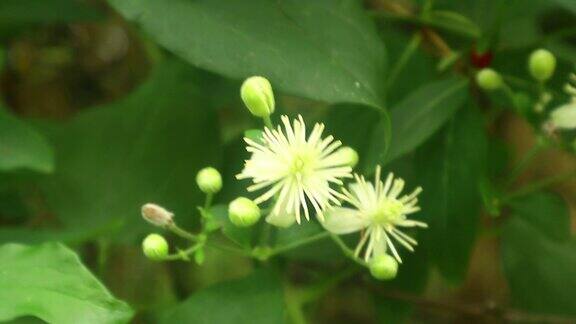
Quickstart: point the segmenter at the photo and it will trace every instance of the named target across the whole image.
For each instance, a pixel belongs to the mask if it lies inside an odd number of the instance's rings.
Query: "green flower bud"
[[[343,162],[347,165],[353,168],[358,164],[359,158],[358,154],[355,150],[350,147],[341,147],[336,153]]]
[[[477,83],[481,89],[489,91],[499,89],[503,84],[502,79],[498,72],[494,71],[494,69],[486,68],[481,70],[477,73],[476,78]]]
[[[554,73],[556,66],[556,58],[552,53],[547,50],[543,49],[540,49],[533,51],[529,58],[529,71],[533,78],[539,81],[545,81],[549,79]]]
[[[166,240],[161,235],[157,234],[149,234],[143,241],[142,246],[144,255],[148,258],[152,260],[157,261],[161,260],[168,255],[169,246]]]
[[[270,82],[266,78],[259,76],[254,76],[245,80],[242,85],[240,92],[242,100],[248,109],[254,116],[261,117],[268,117],[274,112],[275,106],[275,101],[274,96]]]
[[[382,254],[373,257],[369,263],[369,269],[372,276],[379,280],[389,280],[395,278],[397,274],[398,266],[398,262],[391,256],[387,254]]]
[[[222,187],[222,178],[218,170],[214,168],[210,167],[206,167],[199,171],[196,177],[196,181],[201,191],[207,194],[214,194],[220,191]]]
[[[230,202],[228,210],[229,214],[229,218],[231,222],[235,225],[239,227],[248,227],[253,225],[259,221],[261,215],[259,207],[251,200],[244,197],[240,197]]]

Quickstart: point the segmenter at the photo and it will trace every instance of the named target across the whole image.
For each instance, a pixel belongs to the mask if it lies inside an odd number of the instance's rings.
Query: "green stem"
[[[546,146],[539,143],[536,143],[524,156],[515,167],[511,170],[510,176],[506,183],[506,187],[512,185],[517,179],[526,169],[532,163],[534,159]]]
[[[193,234],[181,228],[177,225],[174,223],[175,224],[168,225],[167,228],[169,230],[175,234],[185,239],[195,242],[199,241],[199,239],[198,235]]]
[[[513,199],[519,197],[532,193],[545,188],[549,186],[554,184],[561,183],[568,180],[572,177],[576,176],[576,170],[573,170],[566,172],[533,182],[507,195],[502,198],[502,202],[508,202]]]
[[[262,118],[266,127],[270,129],[274,129],[274,127],[271,120],[269,116],[266,116],[262,117]]]
[[[203,247],[203,243],[198,243],[189,247],[188,249],[184,250],[180,250],[176,253],[168,255],[161,259],[164,261],[168,261],[179,260],[189,261],[189,255],[190,255],[199,249]]]
[[[330,236],[334,242],[338,245],[344,254],[346,256],[354,261],[358,264],[362,266],[367,266],[366,262],[365,262],[356,256],[353,250],[350,249],[342,240],[339,236],[334,234],[330,233]]]
[[[271,252],[270,256],[272,256],[286,252],[300,247],[306,245],[310,244],[317,241],[321,240],[330,236],[330,232],[321,232],[298,241],[292,242],[288,244],[281,246],[273,248]]]
[[[285,299],[287,312],[292,324],[308,324],[304,314],[303,309],[303,302],[299,298],[298,290],[294,287],[288,282],[285,282],[284,287],[285,285]]]
[[[212,204],[213,199],[213,195],[212,193],[208,193],[207,195],[206,193],[206,197],[204,206],[204,210],[207,211],[208,211]]]
[[[386,83],[387,90],[394,83],[409,60],[415,52],[420,44],[422,39],[421,35],[417,31],[412,37],[410,41],[397,61],[394,67],[390,73],[389,77]]]

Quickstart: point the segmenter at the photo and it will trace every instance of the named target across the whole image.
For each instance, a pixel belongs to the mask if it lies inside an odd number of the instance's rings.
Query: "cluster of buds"
[[[380,178],[380,166],[376,171],[376,177],[373,183],[365,180],[363,176],[352,173],[359,160],[359,155],[354,149],[344,146],[332,136],[323,135],[325,125],[318,123],[308,132],[302,115],[292,121],[286,116],[281,116],[281,126],[273,127],[271,116],[275,110],[275,99],[271,84],[265,77],[253,76],[244,81],[240,90],[240,97],[251,115],[264,119],[264,130],[253,131],[252,136],[244,138],[247,144],[246,149],[251,155],[236,178],[252,180],[252,184],[247,188],[248,192],[266,190],[253,200],[245,197],[238,197],[228,204],[228,221],[238,227],[249,227],[257,224],[265,212],[267,223],[279,227],[287,227],[310,219],[313,211],[318,220],[333,236],[355,232],[362,233],[354,255],[355,260],[367,266],[370,272],[376,279],[387,280],[394,278],[402,261],[393,241],[412,251],[417,244],[416,240],[403,232],[401,228],[426,227],[425,223],[409,219],[408,215],[419,211],[417,195],[422,191],[418,186],[412,193],[401,195],[405,181],[390,174],[384,183]],[[209,209],[212,197],[222,189],[222,177],[216,168],[206,167],[197,173],[196,182],[200,191],[206,194],[206,205],[201,209],[202,223],[202,233],[194,235],[181,229],[175,223],[173,213],[158,205],[149,203],[142,206],[142,217],[151,224],[166,229],[191,240],[194,244],[189,248],[170,256],[168,242],[160,234],[149,234],[141,244],[145,256],[154,261],[182,259],[188,260],[188,254],[195,253],[195,258],[203,257],[202,247],[212,229],[209,225],[211,215]],[[496,72],[487,70],[478,76],[478,80],[488,88],[498,88],[502,82]],[[268,246],[264,245],[253,248],[253,257],[264,259],[270,255]],[[350,177],[356,181],[346,189],[344,181]],[[268,202],[269,208],[261,209],[260,205]],[[361,250],[364,256],[360,259]]]

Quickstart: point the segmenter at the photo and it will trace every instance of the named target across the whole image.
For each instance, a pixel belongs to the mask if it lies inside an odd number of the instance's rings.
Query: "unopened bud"
[[[222,178],[218,170],[214,168],[210,167],[206,167],[198,172],[196,179],[197,184],[202,192],[209,194],[214,194],[220,191],[222,187]]]
[[[151,203],[146,203],[141,208],[141,213],[143,218],[150,223],[157,226],[164,227],[173,224],[173,218],[174,214],[168,211],[162,207],[158,205]]]
[[[501,87],[503,83],[501,77],[498,72],[490,68],[486,68],[479,71],[476,76],[476,80],[479,87],[483,89],[488,91],[495,90]]]
[[[576,102],[571,102],[561,106],[552,111],[550,115],[550,121],[555,129],[562,129],[567,130],[576,128]]]
[[[266,78],[259,76],[254,76],[246,79],[242,84],[240,92],[242,100],[248,109],[254,116],[261,117],[268,117],[274,112],[275,106],[275,101],[274,96],[270,82]]]
[[[254,201],[244,197],[240,197],[230,202],[228,210],[229,214],[229,218],[231,222],[235,225],[239,227],[248,227],[253,225],[259,221],[261,214],[260,209]]]
[[[166,240],[161,235],[157,234],[150,234],[142,241],[142,247],[144,255],[148,258],[152,260],[157,261],[161,260],[168,255],[169,246]]]
[[[336,156],[337,154],[344,163],[345,160],[345,164],[353,168],[358,164],[359,158],[358,154],[355,150],[350,147],[342,147],[335,152]]]
[[[389,280],[395,278],[397,274],[398,266],[398,262],[391,256],[387,254],[382,254],[373,257],[368,264],[371,275],[375,278],[379,280]]]
[[[533,78],[539,81],[545,81],[549,79],[554,73],[556,66],[556,58],[552,53],[547,50],[543,49],[536,50],[530,55],[528,65],[529,71]]]

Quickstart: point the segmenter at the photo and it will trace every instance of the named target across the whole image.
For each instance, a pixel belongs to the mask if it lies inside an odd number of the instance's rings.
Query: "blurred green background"
[[[532,50],[543,47],[553,52],[558,61],[555,75],[546,85],[555,105],[567,100],[561,90],[576,62],[576,0],[131,0],[0,0],[0,53],[1,75],[0,142],[0,321],[72,323],[421,323],[500,323],[505,322],[576,323],[576,256],[571,211],[576,203],[576,183],[568,180],[576,166],[570,133],[548,138],[542,127],[545,116],[530,111],[542,91],[527,73],[526,63]],[[215,166],[223,174],[224,188],[214,199],[220,210],[232,199],[245,193],[246,184],[234,180],[247,156],[242,139],[245,130],[262,126],[244,107],[238,94],[241,81],[252,75],[265,75],[273,84],[277,102],[276,123],[281,113],[327,124],[327,132],[360,152],[358,171],[371,175],[376,164],[405,178],[409,187],[423,186],[419,217],[431,227],[417,234],[420,244],[414,254],[404,252],[398,277],[390,282],[376,281],[365,270],[355,269],[332,242],[321,241],[263,262],[207,247],[204,262],[153,262],[143,257],[139,243],[150,232],[163,232],[141,220],[140,205],[153,201],[173,211],[179,224],[194,231],[200,225],[196,208],[205,199],[194,183],[197,171],[206,166]],[[525,98],[522,104],[509,99],[504,92],[485,93],[473,82],[477,70],[489,66],[500,72],[516,96]],[[312,222],[277,232],[275,240],[281,244],[314,235],[323,229]],[[513,170],[543,137],[549,144],[512,180]],[[259,228],[238,233],[232,229],[221,234],[240,245]],[[184,247],[185,241],[164,232],[171,245]]]

